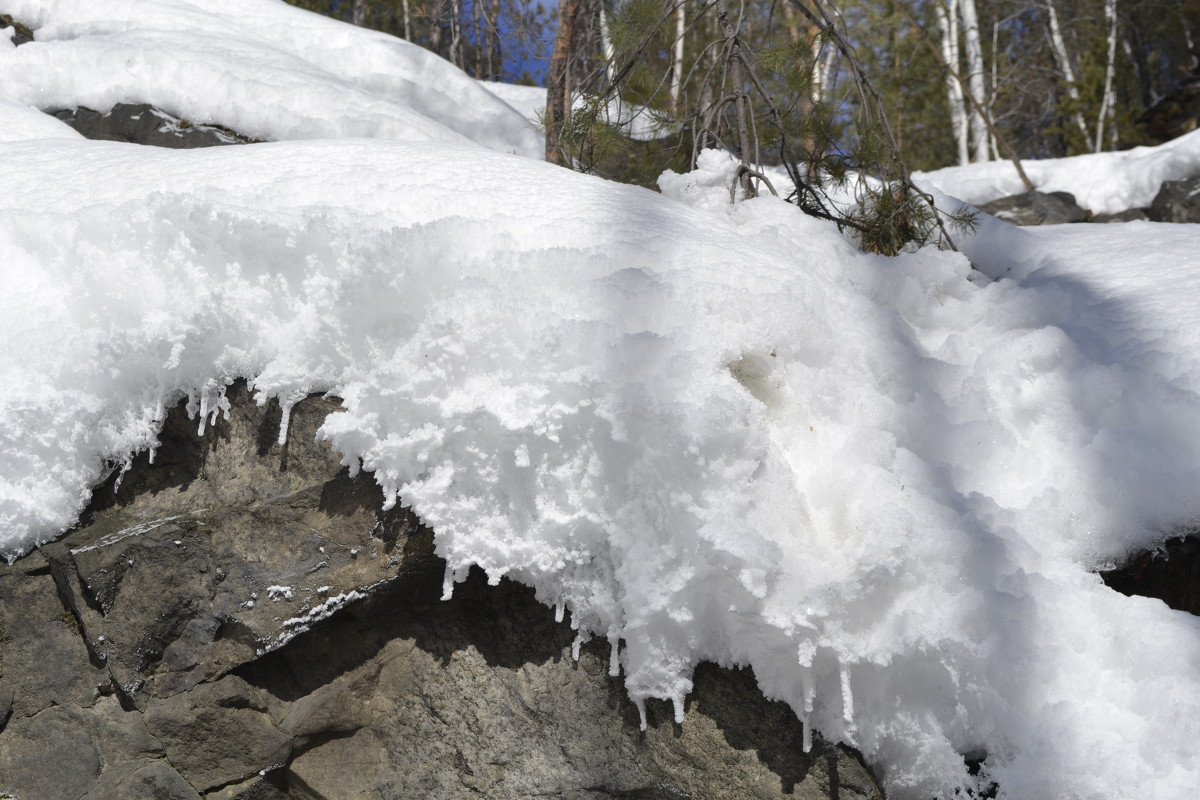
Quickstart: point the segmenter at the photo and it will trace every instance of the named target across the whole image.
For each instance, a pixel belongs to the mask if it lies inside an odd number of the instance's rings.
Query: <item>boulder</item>
[[[186,149],[233,144],[243,144],[255,141],[220,125],[192,123],[145,103],[118,103],[108,112],[100,112],[85,107],[51,112],[55,117],[64,122],[88,139],[125,142],[176,149]]]
[[[493,588],[477,570],[444,602],[440,599],[445,565],[434,553],[433,535],[406,509],[382,510],[383,494],[366,473],[351,477],[315,429],[341,406],[336,398],[313,396],[292,408],[285,445],[278,441],[284,414],[275,402],[257,406],[245,384],[228,386],[229,418],[201,428],[181,403],[168,413],[153,464],[145,453],[99,488],[75,531],[0,570],[0,789],[22,798],[274,800],[489,797],[632,798],[882,798],[876,783],[855,752],[819,740],[804,754],[801,725],[787,706],[764,699],[751,672],[700,665],[681,725],[667,703],[649,702],[646,732],[619,679],[609,676],[607,642],[585,644],[573,659],[574,630],[537,601],[531,589],[505,580]]]
[[[1152,221],[1178,223],[1200,223],[1200,174],[1183,180],[1164,182],[1152,203],[1147,214]]]
[[[1033,226],[1081,222],[1086,220],[1088,214],[1077,204],[1074,195],[1066,192],[1057,192],[1045,193],[1037,191],[1032,191],[1021,194],[997,199],[980,206],[980,210],[1019,226]]]
[[[0,14],[0,36],[6,37],[10,37],[12,42],[18,46],[30,42],[34,40],[33,31],[27,26],[16,20],[9,14]]]

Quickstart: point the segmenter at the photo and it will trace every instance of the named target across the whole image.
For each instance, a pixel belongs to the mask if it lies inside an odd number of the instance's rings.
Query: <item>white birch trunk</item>
[[[1067,85],[1068,94],[1077,104],[1080,98],[1076,78],[1059,23],[1056,9],[1051,0],[1046,0],[1045,7],[1047,11],[1053,51]],[[1087,125],[1081,111],[1075,111],[1074,118],[1075,123],[1082,134],[1086,145],[1090,145],[1090,138]]]
[[[975,0],[961,0],[962,20],[964,35],[969,88],[979,107],[972,104],[969,113],[969,117],[973,160],[977,162],[989,161],[988,142],[988,130],[980,108],[986,108],[988,104],[985,69]]]
[[[607,15],[602,6],[599,15],[599,20],[602,54],[605,61],[604,67],[607,81],[610,86],[615,79],[616,72],[615,53],[609,29]]]
[[[1105,0],[1104,7],[1105,20],[1109,23],[1107,55],[1103,99],[1097,120],[1097,124],[1094,151],[1099,153],[1103,146],[1106,118],[1112,114],[1115,102],[1115,94],[1113,86],[1117,36],[1117,25],[1116,0]],[[1115,125],[1113,131],[1115,137]]]
[[[954,75],[946,74],[947,97],[953,136],[957,149],[958,164],[965,165],[970,162],[967,119],[967,104],[962,85]],[[946,0],[946,3],[939,2],[936,7],[938,26],[941,37],[941,45],[942,57],[952,70],[960,73],[961,67],[958,40],[958,0]]]
[[[352,21],[354,25],[361,26],[365,25],[367,10],[367,0],[354,0],[352,15]]]
[[[410,0],[402,0],[403,28],[404,39],[408,41],[412,41],[411,29]]]
[[[451,17],[450,22],[451,32],[450,59],[451,63],[460,68],[464,67],[462,56],[461,15],[461,0],[451,0]]]
[[[684,42],[686,28],[685,9],[684,0],[675,0],[676,29],[672,60],[672,75],[669,90],[670,101],[672,109],[679,109],[683,78]]]

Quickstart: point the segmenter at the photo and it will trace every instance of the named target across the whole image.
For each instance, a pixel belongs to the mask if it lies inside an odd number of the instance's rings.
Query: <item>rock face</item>
[[[232,144],[242,144],[254,141],[221,126],[193,124],[147,104],[118,103],[110,111],[102,113],[83,107],[77,109],[52,112],[55,117],[61,120],[89,139],[125,142],[177,149],[187,149]]]
[[[1153,221],[1179,223],[1200,223],[1200,175],[1183,180],[1164,182],[1149,209],[1149,218]]]
[[[256,406],[243,385],[230,386],[231,417],[199,433],[181,404],[168,415],[153,466],[144,454],[127,472],[98,489],[77,530],[10,566],[0,565],[0,790],[28,800],[146,798],[170,799],[525,798],[881,798],[881,792],[854,753],[816,740],[811,754],[801,753],[802,729],[789,708],[763,699],[750,672],[701,665],[682,725],[666,703],[650,703],[645,733],[619,679],[608,676],[608,644],[590,643],[571,658],[572,631],[522,587],[505,581],[492,588],[476,573],[446,603],[440,600],[444,563],[434,555],[432,534],[405,510],[381,511],[382,496],[369,476],[351,477],[314,432],[337,400],[312,396],[293,408],[287,444],[277,444],[282,415],[277,405]]]
[[[982,211],[1020,226],[1046,225],[1080,222],[1086,220],[1086,213],[1078,205],[1073,195],[1066,192],[1045,193],[1036,191],[997,199],[980,207]]]

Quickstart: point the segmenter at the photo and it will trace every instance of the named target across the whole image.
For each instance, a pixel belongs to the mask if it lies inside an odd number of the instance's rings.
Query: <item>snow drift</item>
[[[1092,571],[1200,517],[1199,288],[1190,228],[1145,224],[1025,233],[994,223],[968,245],[1007,265],[1011,280],[983,280],[962,255],[927,250],[893,259],[859,254],[831,227],[769,197],[728,206],[731,161],[710,151],[694,174],[662,177],[663,196],[497,152],[490,120],[417,98],[418,118],[393,112],[382,139],[295,141],[184,153],[49,137],[28,123],[0,151],[0,553],[11,560],[70,526],[102,475],[154,444],[165,406],[187,396],[201,426],[221,423],[224,387],[240,376],[286,408],[310,392],[335,392],[346,404],[320,430],[353,469],[370,469],[390,502],[408,503],[435,529],[449,592],[472,564],[534,586],[541,601],[568,612],[581,637],[607,636],[631,697],[684,703],[697,661],[752,665],[764,693],[787,701],[813,732],[860,747],[896,799],[946,796],[996,780],[1003,798],[1185,797],[1200,780],[1200,624],[1153,601],[1116,595]],[[0,49],[5,109],[81,102],[107,84],[71,47],[106,47],[110,64],[182,48],[174,69],[145,70],[112,101],[176,99],[175,112],[216,107],[235,92],[205,85],[183,42],[196,30],[234,51],[264,40],[293,60],[312,50],[311,79],[320,85],[331,41],[358,53],[404,46],[267,1],[216,4],[130,2],[115,9],[64,1],[8,4],[41,31],[69,38]],[[365,133],[286,81],[265,55],[237,81],[245,99],[217,121],[256,136],[330,137]],[[374,67],[351,58],[338,68],[345,85],[370,85]],[[968,776],[963,755],[987,755],[981,776]],[[227,43],[210,20],[238,18]],[[29,73],[52,87],[38,101]],[[366,113],[347,95],[346,118]]]

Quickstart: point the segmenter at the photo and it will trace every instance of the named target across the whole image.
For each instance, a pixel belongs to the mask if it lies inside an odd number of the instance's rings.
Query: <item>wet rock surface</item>
[[[432,534],[404,509],[382,512],[382,495],[369,475],[352,477],[314,433],[326,416],[339,410],[337,398],[310,397],[293,408],[287,444],[277,443],[283,414],[275,403],[259,407],[241,384],[228,388],[231,416],[200,431],[181,404],[168,414],[153,465],[145,454],[99,489],[76,530],[0,571],[0,789],[25,800],[137,798],[168,799],[547,797],[595,800],[602,798],[874,798],[883,796],[854,753],[816,740],[811,754],[802,753],[802,728],[788,707],[763,699],[750,672],[701,665],[683,724],[676,724],[670,704],[650,702],[645,733],[619,679],[608,676],[608,643],[585,644],[577,662],[570,656],[574,633],[524,587],[505,581],[493,588],[476,572],[446,602],[440,601],[444,563],[434,555]]]
[[[187,149],[234,144],[245,144],[255,141],[222,126],[207,124],[195,124],[147,104],[118,103],[110,111],[102,112],[83,107],[51,112],[53,116],[64,122],[88,139],[124,142],[175,149]]]

